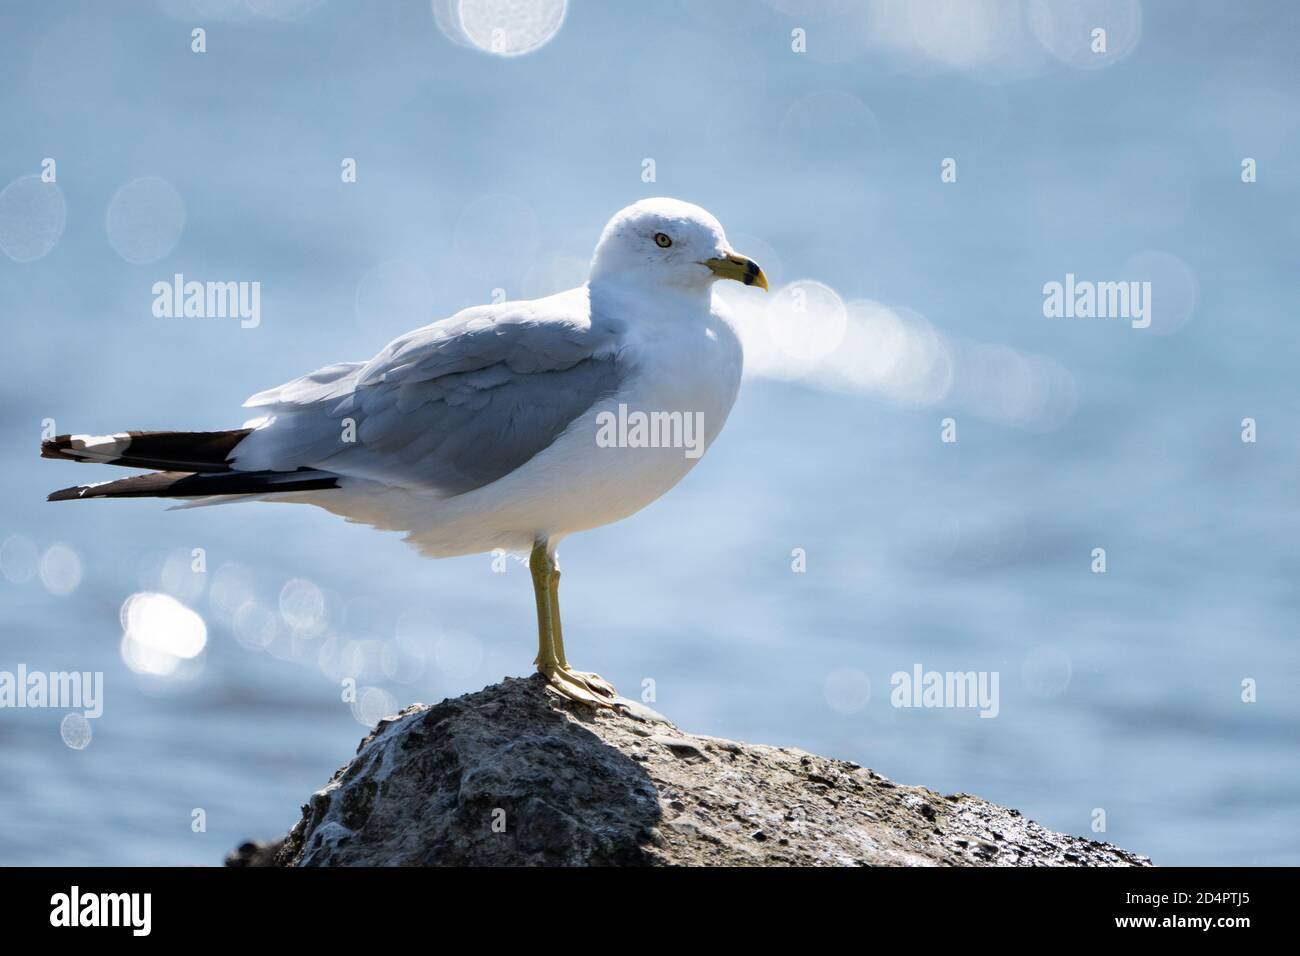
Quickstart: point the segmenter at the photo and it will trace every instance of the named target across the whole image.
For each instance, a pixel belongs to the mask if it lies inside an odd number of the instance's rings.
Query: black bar
[[[0,916],[9,939],[33,935],[131,938],[132,927],[52,927],[53,900],[76,885],[83,907],[88,894],[149,894],[149,938],[191,943],[231,936],[302,943],[355,941],[384,947],[419,925],[478,931],[556,929],[563,923],[594,943],[603,937],[596,929],[607,919],[610,932],[627,932],[638,926],[653,939],[687,917],[739,934],[786,922],[875,936],[881,925],[927,927],[940,935],[970,931],[972,940],[1021,937],[1024,932],[1053,931],[1070,940],[1108,935],[1185,940],[1194,933],[1227,943],[1258,928],[1281,930],[1281,886],[1292,873],[1273,869],[966,869],[816,870],[625,869],[620,871],[507,869],[119,869],[28,868],[0,870]]]

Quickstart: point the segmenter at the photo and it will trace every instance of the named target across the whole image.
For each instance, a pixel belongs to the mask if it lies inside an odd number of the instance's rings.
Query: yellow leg
[[[548,555],[546,579],[549,635],[556,659],[561,667],[569,668],[564,646],[558,598],[558,591],[561,572],[553,557]]]
[[[572,670],[569,666],[564,649],[558,599],[559,571],[545,541],[539,541],[533,548],[530,558],[530,568],[537,606],[539,638],[539,651],[535,662],[539,672],[546,676],[552,688],[567,698],[598,707],[612,707],[616,693],[613,687],[596,675]]]
[[[607,697],[617,697],[617,692],[614,687],[597,674],[572,670],[566,658],[563,640],[562,627],[559,609],[558,590],[561,573],[552,556],[549,582],[549,607],[551,615],[551,635],[557,659],[561,667],[567,670],[599,695]]]

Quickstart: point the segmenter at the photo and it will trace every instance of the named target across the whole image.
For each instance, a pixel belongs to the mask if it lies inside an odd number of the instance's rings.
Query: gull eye
[[[660,248],[669,248],[672,244],[672,239],[664,233],[659,232],[654,235],[654,240]]]

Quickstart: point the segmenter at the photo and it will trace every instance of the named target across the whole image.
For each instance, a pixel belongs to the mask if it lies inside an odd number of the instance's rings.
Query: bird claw
[[[569,672],[582,681],[588,688],[605,697],[615,698],[619,695],[613,686],[598,675],[592,672],[571,671]]]
[[[539,672],[545,676],[551,689],[567,699],[596,708],[619,709],[616,690],[608,682],[593,673],[575,671],[567,667],[556,665],[539,665]]]

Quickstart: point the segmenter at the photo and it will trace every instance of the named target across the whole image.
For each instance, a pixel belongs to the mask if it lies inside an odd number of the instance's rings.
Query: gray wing
[[[617,352],[620,328],[609,321],[591,321],[585,288],[545,299],[471,309],[395,340],[370,362],[333,365],[249,399],[246,403],[270,417],[234,449],[234,468],[241,470],[313,468],[451,496],[482,487],[515,470],[553,442],[566,427],[604,397],[618,389],[629,371]]]

